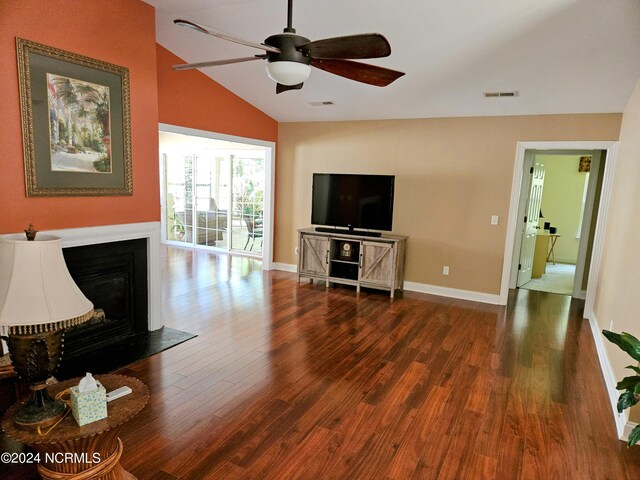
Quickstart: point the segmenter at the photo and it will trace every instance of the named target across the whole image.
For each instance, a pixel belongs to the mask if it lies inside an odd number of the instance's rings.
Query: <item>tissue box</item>
[[[82,426],[87,424],[107,417],[107,412],[106,391],[99,381],[96,381],[98,389],[87,392],[79,392],[78,386],[74,386],[70,388],[70,392],[72,413],[78,424]]]

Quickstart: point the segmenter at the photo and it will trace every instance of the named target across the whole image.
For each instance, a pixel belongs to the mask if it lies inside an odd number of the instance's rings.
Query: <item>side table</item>
[[[145,384],[135,378],[119,375],[110,374],[96,376],[108,392],[122,386],[130,386],[132,393],[107,403],[108,417],[80,427],[70,412],[47,436],[41,436],[36,432],[19,430],[14,425],[13,416],[21,404],[19,402],[8,409],[2,420],[2,427],[6,435],[31,447],[40,455],[37,471],[44,480],[86,480],[90,479],[111,480],[136,480],[134,476],[123,469],[119,462],[123,449],[122,442],[118,436],[119,427],[143,409],[149,398],[148,388]],[[59,392],[79,383],[80,377],[49,386],[50,395],[54,396]]]

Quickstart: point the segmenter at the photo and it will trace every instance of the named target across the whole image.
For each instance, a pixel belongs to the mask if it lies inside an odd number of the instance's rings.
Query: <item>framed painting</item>
[[[585,172],[590,172],[591,166],[592,156],[581,156],[579,162],[579,169],[578,171],[582,173]]]
[[[126,68],[33,42],[16,38],[27,196],[68,196],[133,195],[131,148],[131,132],[129,90],[129,72]]]

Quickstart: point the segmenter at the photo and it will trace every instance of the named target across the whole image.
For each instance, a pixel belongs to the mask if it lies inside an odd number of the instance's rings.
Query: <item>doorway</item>
[[[579,141],[575,142],[518,142],[517,146],[505,245],[505,253],[499,303],[503,305],[507,303],[509,290],[516,287],[524,213],[527,203],[521,199],[527,196],[525,180],[529,174],[534,152],[550,154],[581,154],[585,152],[601,151],[607,158],[599,174],[601,183],[598,206],[592,213],[596,217],[589,224],[589,234],[590,240],[584,252],[590,252],[590,257],[577,259],[584,262],[582,279],[573,283],[582,289],[585,297],[585,316],[592,315],[594,301],[603,249],[602,240],[606,223],[606,216],[611,196],[612,181],[616,158],[618,141]]]
[[[580,151],[540,151],[532,150],[526,152],[522,188],[521,203],[525,203],[525,213],[518,256],[518,277],[515,287],[585,298],[588,275],[584,271],[591,258],[592,241],[603,177],[599,173],[607,155],[600,150]]]
[[[245,139],[161,124],[159,137],[160,151],[162,224],[163,242],[168,244],[248,256],[263,259],[263,268],[270,269],[272,260],[272,222],[273,168],[274,146],[268,142]]]
[[[606,152],[595,150],[580,152],[529,152],[526,163],[531,159],[533,173],[529,178],[523,177],[523,182],[529,181],[531,185],[527,202],[527,221],[521,244],[517,287],[526,289],[573,296],[579,298],[585,298],[588,275],[584,275],[585,267],[590,262],[592,241],[602,183],[600,172],[606,159]],[[522,191],[527,192],[527,185],[523,184]],[[532,258],[532,263],[523,261]]]

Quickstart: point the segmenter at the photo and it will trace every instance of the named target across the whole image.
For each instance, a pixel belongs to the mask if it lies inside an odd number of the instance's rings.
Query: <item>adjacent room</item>
[[[208,0],[0,1],[1,164],[0,259],[0,479],[120,478],[157,480],[222,479],[640,479],[640,377],[634,376],[640,361],[640,300],[635,273],[640,257],[640,225],[635,210],[640,201],[640,5],[637,0],[409,1]]]
[[[527,198],[521,197],[521,202],[526,202],[527,216],[531,215],[526,224],[527,235],[515,237],[520,244],[517,260],[519,264],[531,265],[531,269],[521,268],[518,273],[518,287],[526,289],[566,295],[585,299],[588,282],[588,271],[593,251],[593,239],[599,211],[606,151],[587,151],[577,154],[564,151],[554,155],[531,152],[532,163],[538,173],[535,181],[523,185],[523,194],[527,194]],[[526,241],[534,237],[536,242]]]
[[[170,127],[165,127],[168,131],[160,131],[161,170],[163,174],[161,193],[163,229],[163,240],[171,245],[204,248],[213,246],[214,251],[250,255],[262,258],[263,249],[265,205],[270,205],[272,193],[268,179],[272,176],[273,165],[272,148],[258,144],[232,142],[206,136],[206,132],[193,132],[189,135],[172,132]]]

